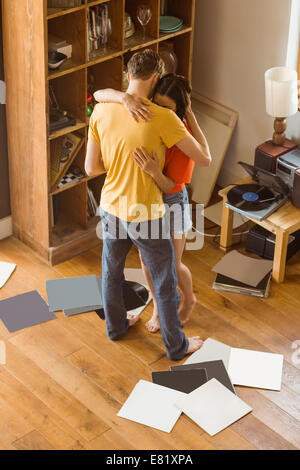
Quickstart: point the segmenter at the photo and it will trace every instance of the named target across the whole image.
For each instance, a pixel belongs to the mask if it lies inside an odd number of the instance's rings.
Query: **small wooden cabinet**
[[[87,94],[91,86],[94,90],[108,87],[123,89],[125,65],[133,53],[144,48],[151,48],[157,52],[166,41],[171,44],[178,58],[178,73],[191,78],[195,0],[168,0],[168,14],[180,17],[184,22],[182,29],[172,34],[159,33],[160,0],[113,0],[101,1],[81,0],[81,5],[73,8],[47,8],[47,0],[2,0],[5,78],[7,87],[7,117],[11,202],[14,235],[37,251],[53,265],[77,255],[100,244],[95,232],[99,217],[88,218],[88,188],[92,189],[98,203],[106,175],[101,174],[95,177],[88,177],[84,172],[84,163],[88,130],[87,105]],[[59,189],[51,189],[50,178],[51,159],[55,148],[63,137],[70,132],[79,134],[84,140],[84,144],[76,155],[75,162],[85,175],[80,181]],[[93,52],[88,52],[88,8],[107,2],[112,25],[112,31],[106,51],[101,48]],[[48,34],[61,37],[72,44],[72,56],[57,70],[48,69]],[[51,133],[49,126],[49,90],[51,86],[54,91],[60,106],[76,119],[76,125]],[[141,28],[136,17],[137,6],[141,3],[148,3],[152,9],[152,18],[147,27],[147,38],[143,41]],[[131,37],[125,40],[125,12],[129,13],[135,24],[136,33]],[[56,204],[58,208],[57,217],[53,221],[53,208]]]

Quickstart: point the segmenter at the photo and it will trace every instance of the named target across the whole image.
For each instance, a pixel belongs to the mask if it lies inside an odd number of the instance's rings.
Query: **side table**
[[[289,235],[300,229],[300,209],[296,208],[289,200],[275,212],[268,217],[260,221],[251,218],[243,214],[244,217],[263,227],[267,230],[275,234],[275,246],[272,277],[274,281],[278,283],[283,282],[285,274],[287,248]],[[226,251],[232,244],[233,220],[233,211],[225,206],[225,202],[227,201],[227,193],[234,186],[232,185],[219,191],[219,195],[223,198],[223,204],[221,230],[220,248]],[[252,182],[251,177],[247,177],[236,184],[248,184]]]

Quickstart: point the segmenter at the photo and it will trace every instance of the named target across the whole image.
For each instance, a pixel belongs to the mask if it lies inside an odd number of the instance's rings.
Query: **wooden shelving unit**
[[[103,174],[92,178],[84,173],[84,164],[88,131],[87,104],[87,91],[108,87],[122,89],[124,71],[131,54],[148,47],[158,52],[164,41],[171,42],[178,59],[178,73],[191,78],[195,6],[195,0],[168,0],[168,14],[183,18],[184,24],[180,31],[170,34],[159,33],[160,0],[100,0],[96,1],[82,0],[80,6],[73,8],[47,8],[47,0],[2,0],[4,60],[7,90],[7,119],[10,173],[11,202],[14,234],[21,240],[31,246],[53,265],[77,255],[100,244],[95,232],[99,217],[88,218],[88,186],[99,202],[105,178]],[[59,189],[51,189],[50,178],[51,151],[56,141],[71,132],[80,135],[85,141],[74,162],[86,176],[78,182]],[[107,2],[113,29],[106,52],[101,49],[89,54],[87,44],[88,8]],[[48,70],[48,34],[66,39],[73,47],[72,58],[67,60],[58,70]],[[60,106],[76,119],[76,125],[63,129],[51,134],[49,130],[49,86],[53,87]],[[141,29],[136,17],[137,6],[141,3],[148,3],[152,9],[152,18],[147,27],[147,39],[143,41]],[[124,21],[126,10],[135,22],[136,34],[125,40]],[[58,204],[59,212],[54,225],[52,215],[53,197]]]

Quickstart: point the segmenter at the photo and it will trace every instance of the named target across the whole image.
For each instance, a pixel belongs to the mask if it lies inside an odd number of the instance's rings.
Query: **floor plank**
[[[300,292],[298,288],[300,271],[300,252],[288,262],[286,282],[279,285],[272,283],[269,298],[263,299],[216,292],[211,289],[214,273],[210,270],[224,254],[211,239],[206,238],[204,247],[201,251],[184,253],[184,261],[192,271],[197,304],[190,321],[184,329],[187,336],[200,335],[204,338],[211,337],[232,346],[284,354],[282,390],[278,392],[237,387],[238,395],[253,408],[253,412],[212,438],[186,416],[181,416],[170,435],[118,417],[117,413],[138,380],[151,380],[151,370],[167,370],[174,362],[167,359],[160,333],[150,334],[144,325],[152,313],[152,302],[144,311],[139,322],[121,341],[113,342],[108,339],[104,322],[93,312],[68,318],[58,311],[56,320],[10,334],[0,320],[0,339],[5,341],[7,348],[7,364],[0,367],[0,449],[97,449],[101,450],[164,449],[275,449],[290,450],[300,448],[299,431],[300,371],[292,361],[292,342],[299,339],[300,323]],[[35,252],[13,237],[0,241],[0,260],[17,263],[17,269],[0,292],[0,300],[35,289],[47,300],[45,280],[101,273],[101,251],[99,247],[51,268]],[[140,267],[137,251],[134,247],[127,256],[126,267]],[[242,244],[238,251],[245,252]]]

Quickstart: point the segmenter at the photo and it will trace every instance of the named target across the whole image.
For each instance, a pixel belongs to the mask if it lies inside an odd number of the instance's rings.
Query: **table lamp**
[[[275,67],[265,71],[265,87],[266,113],[275,118],[274,125],[273,144],[282,146],[286,140],[285,136],[286,126],[286,118],[295,114],[298,110],[298,90],[297,73],[295,70],[284,67]]]

